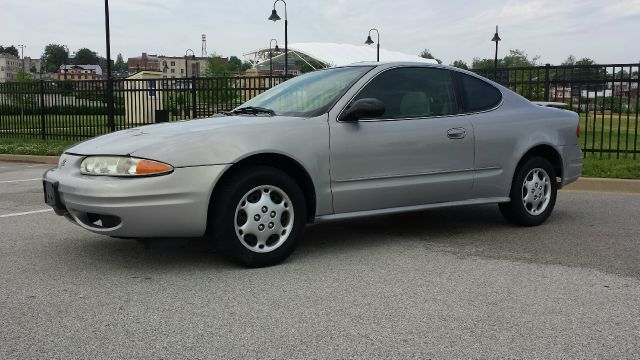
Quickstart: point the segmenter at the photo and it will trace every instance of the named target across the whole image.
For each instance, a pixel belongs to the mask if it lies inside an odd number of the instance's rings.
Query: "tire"
[[[274,265],[283,261],[292,253],[305,226],[307,217],[306,202],[302,191],[297,183],[283,171],[266,166],[255,166],[236,171],[223,178],[216,188],[210,204],[207,233],[219,252],[231,260],[247,267],[262,267]]]
[[[499,208],[503,216],[509,221],[517,225],[526,226],[536,226],[544,223],[551,213],[555,205],[557,194],[557,184],[555,172],[550,162],[544,158],[540,157],[532,157],[524,161],[517,169],[512,182],[510,194],[510,202],[499,204]]]

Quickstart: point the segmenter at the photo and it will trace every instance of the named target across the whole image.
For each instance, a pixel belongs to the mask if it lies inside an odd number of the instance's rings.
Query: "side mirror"
[[[384,103],[379,100],[375,98],[364,98],[356,101],[352,103],[343,111],[338,120],[344,122],[354,122],[360,120],[358,119],[376,117],[382,115],[386,110]]]

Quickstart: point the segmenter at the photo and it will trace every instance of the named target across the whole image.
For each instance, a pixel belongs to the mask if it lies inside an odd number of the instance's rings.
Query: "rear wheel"
[[[264,166],[257,166],[238,171],[223,179],[217,188],[211,204],[208,232],[217,247],[228,257],[248,267],[260,267],[274,265],[284,260],[291,254],[304,227],[306,219],[306,205],[302,191],[295,181],[280,170]]]
[[[540,157],[532,157],[527,160],[517,169],[512,183],[510,195],[510,202],[499,204],[500,211],[506,219],[515,224],[525,226],[534,226],[542,224],[550,215],[554,208],[557,194],[557,185],[555,172],[548,160]]]

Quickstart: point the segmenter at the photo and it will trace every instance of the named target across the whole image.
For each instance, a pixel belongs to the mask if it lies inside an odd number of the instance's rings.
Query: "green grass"
[[[587,158],[584,159],[582,176],[589,177],[613,178],[630,179],[640,179],[640,157],[636,160],[626,159]]]
[[[593,113],[585,114],[583,112],[580,116],[580,144],[583,149],[587,149],[634,150],[634,148],[640,150],[640,127],[636,129],[639,125],[635,114],[611,114]],[[636,139],[636,131],[638,131],[638,136]],[[605,152],[602,156],[608,156]]]
[[[70,141],[52,140],[44,141],[37,139],[20,139],[0,138],[0,154],[12,154],[35,155],[61,155],[64,149],[77,142],[78,141]]]

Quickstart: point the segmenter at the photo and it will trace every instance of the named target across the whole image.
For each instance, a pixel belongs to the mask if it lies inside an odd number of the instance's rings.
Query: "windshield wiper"
[[[226,115],[241,114],[249,114],[253,115],[262,114],[267,114],[271,116],[275,116],[276,114],[274,110],[262,107],[246,106],[247,107],[242,107],[225,113]]]

